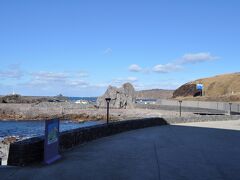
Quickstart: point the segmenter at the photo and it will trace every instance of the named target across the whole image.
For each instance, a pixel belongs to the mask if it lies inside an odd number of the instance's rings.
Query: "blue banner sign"
[[[54,162],[59,159],[60,159],[61,156],[59,154],[59,121],[58,119],[54,119],[52,120],[46,120],[45,123],[45,134],[44,151],[44,161],[46,164],[50,164]]]
[[[197,90],[203,90],[203,84],[197,84],[196,87]]]

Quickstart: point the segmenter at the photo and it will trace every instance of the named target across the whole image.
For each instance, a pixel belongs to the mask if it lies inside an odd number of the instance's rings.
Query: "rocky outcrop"
[[[173,98],[180,97],[193,96],[191,97],[199,96],[201,92],[200,91],[196,89],[196,84],[184,84],[184,85],[180,87],[176,90],[175,90],[173,94]]]
[[[20,95],[16,94],[14,95],[8,95],[1,98],[1,102],[4,103],[21,103],[22,101],[22,97]]]
[[[40,97],[26,96],[22,96],[18,94],[12,94],[14,95],[9,95],[1,97],[0,98],[0,103],[33,103],[50,102],[66,102],[70,100],[66,97],[60,94],[60,95],[53,97]]]
[[[125,83],[121,88],[117,88],[112,86],[109,86],[109,87],[103,96],[99,97],[97,100],[97,106],[101,108],[105,108],[107,105],[105,98],[111,98],[110,104],[110,108],[123,109],[127,109],[134,108],[134,104],[136,99],[135,96],[135,90],[132,84],[128,83]]]
[[[48,102],[65,102],[69,101],[69,99],[61,94],[60,94],[56,96],[48,99]]]

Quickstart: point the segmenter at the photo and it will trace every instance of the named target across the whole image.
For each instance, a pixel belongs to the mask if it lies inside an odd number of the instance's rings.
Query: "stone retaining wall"
[[[221,121],[236,120],[240,120],[240,115],[198,115],[200,116],[184,117],[166,117],[164,118],[168,123],[169,124],[186,123],[195,122],[202,122],[217,121]]]
[[[179,106],[162,105],[152,104],[137,104],[136,103],[135,108],[146,109],[157,109],[161,110],[172,111],[179,112]],[[194,107],[188,107],[182,106],[181,110],[183,111],[181,112],[198,112],[213,113],[213,114],[216,113],[226,114],[226,111],[219,110],[213,109],[202,108]]]
[[[209,109],[213,109],[222,111],[229,112],[230,108],[229,102],[222,102],[198,101],[191,101],[183,100],[182,103],[182,107],[188,107],[201,109],[202,108]],[[158,99],[156,103],[157,105],[174,106],[179,106],[179,102],[176,100],[172,100]],[[236,112],[240,113],[240,103],[235,102],[231,104],[231,110],[232,112]]]
[[[99,138],[131,130],[136,129],[154,126],[165,125],[169,124],[162,118],[149,118],[147,119],[131,120],[118,122],[114,122],[107,125],[107,124],[98,125],[90,127],[80,128],[72,130],[67,131],[60,134],[60,151],[62,152],[73,147],[86,142]],[[33,138],[11,144],[9,152],[8,165],[17,166],[25,166],[30,165],[34,163],[39,163],[43,161],[44,147],[44,137],[39,137],[37,138]]]

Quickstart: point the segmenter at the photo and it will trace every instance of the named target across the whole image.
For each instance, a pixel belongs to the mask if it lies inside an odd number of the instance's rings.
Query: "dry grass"
[[[202,79],[197,80],[191,83],[201,83],[203,84],[205,88],[204,89],[205,96],[209,96],[211,97],[215,96],[232,95],[240,95],[240,73],[236,73],[232,74],[228,74],[220,75],[213,77]]]
[[[209,78],[199,79],[188,84],[195,84],[200,83],[204,85],[204,96],[202,97],[194,97],[196,98],[190,97],[184,97],[184,99],[194,100],[198,100],[217,101],[240,101],[240,73],[234,73],[232,74],[225,74],[212,77]]]

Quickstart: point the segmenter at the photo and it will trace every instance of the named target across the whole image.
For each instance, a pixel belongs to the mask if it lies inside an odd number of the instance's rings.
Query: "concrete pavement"
[[[19,179],[28,180],[32,179],[36,180],[51,179],[82,179],[121,180],[133,179],[156,180],[177,180],[179,179],[184,180],[189,179],[200,180],[227,179],[240,179],[240,121],[222,121],[220,122],[208,122],[211,124],[204,123],[204,125],[200,123],[163,126],[143,129],[131,131],[93,141],[84,145],[77,147],[70,151],[64,153],[62,159],[54,164],[49,166],[36,165],[32,167],[16,168],[0,168],[0,179]],[[227,129],[216,129],[215,126],[221,126],[230,127]]]
[[[177,125],[186,126],[199,127],[212,128],[223,129],[236,130],[240,130],[240,120],[234,120],[230,121],[217,121],[201,122],[195,122],[189,123],[175,124]]]

